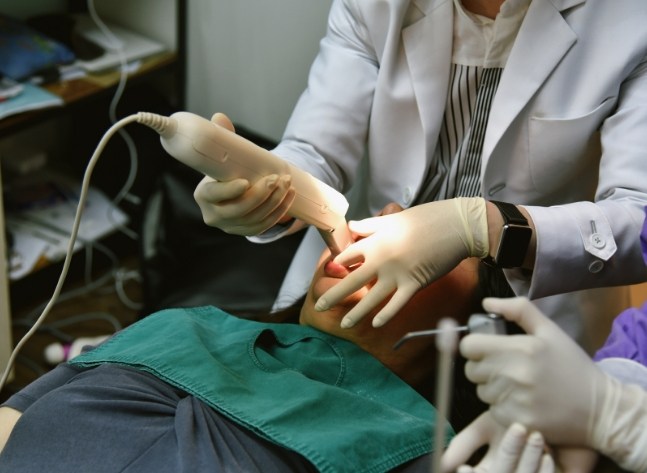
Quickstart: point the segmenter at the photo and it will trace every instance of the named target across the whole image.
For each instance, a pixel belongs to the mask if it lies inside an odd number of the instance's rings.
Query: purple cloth
[[[610,335],[607,339],[603,347],[595,354],[594,358],[595,362],[605,358],[626,358],[647,366],[647,302],[639,308],[631,308],[624,311],[614,320]]]
[[[644,259],[646,264],[647,264],[647,205],[644,210],[645,210],[646,217],[644,221],[642,230],[640,238],[641,242],[642,250]]]

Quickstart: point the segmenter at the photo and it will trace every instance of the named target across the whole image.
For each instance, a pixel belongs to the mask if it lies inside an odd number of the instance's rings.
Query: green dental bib
[[[311,328],[292,324],[269,324],[240,319],[212,307],[191,309],[170,309],[147,317],[119,333],[97,348],[72,360],[71,364],[88,368],[104,363],[118,363],[144,370],[197,397],[219,412],[262,437],[303,455],[322,472],[381,472],[388,471],[431,450],[435,410],[428,402],[374,358],[354,344]]]

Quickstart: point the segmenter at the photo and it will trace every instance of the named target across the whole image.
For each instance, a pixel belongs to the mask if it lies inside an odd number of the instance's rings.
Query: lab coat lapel
[[[452,40],[453,36],[453,4],[451,0],[413,0],[419,7],[428,14],[423,18],[403,29],[402,35],[404,47],[424,133],[426,144],[435,142],[439,132],[446,101],[451,65]],[[427,145],[424,149],[430,149]]]
[[[497,94],[493,102],[483,147],[482,161],[484,170],[490,156],[501,138],[512,122],[516,118],[577,39],[576,35],[562,16],[562,11],[587,0],[535,0],[531,3],[502,75]]]

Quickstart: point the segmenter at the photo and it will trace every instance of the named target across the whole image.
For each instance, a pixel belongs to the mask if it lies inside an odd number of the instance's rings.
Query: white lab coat
[[[628,284],[647,279],[638,239],[647,201],[647,8],[646,0],[533,0],[505,67],[491,111],[482,157],[482,194],[485,198],[525,205],[537,226],[537,262],[533,274],[525,275],[515,269],[506,273],[516,293],[544,299],[536,302],[580,342],[586,334],[577,314],[582,313],[594,324],[601,324],[594,313],[605,318],[604,327],[629,303],[625,287],[546,298],[551,295],[590,288]],[[355,191],[355,217],[371,216],[391,200],[407,208],[418,192],[435,149],[445,107],[451,66],[453,0],[334,0],[328,30],[310,73],[308,86],[295,109],[276,153],[345,193],[356,183],[361,161],[366,154],[364,183]],[[303,294],[322,246],[316,233],[311,230],[286,277],[279,301]]]

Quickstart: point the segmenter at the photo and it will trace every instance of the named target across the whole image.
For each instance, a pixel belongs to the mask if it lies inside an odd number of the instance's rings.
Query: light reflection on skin
[[[332,262],[329,250],[325,250],[321,257],[300,313],[300,323],[314,327],[320,330],[351,341],[373,355],[404,380],[415,386],[434,370],[435,346],[433,337],[411,340],[397,350],[393,350],[393,345],[408,332],[435,328],[439,319],[445,317],[453,317],[459,325],[464,324],[474,308],[479,302],[475,300],[479,281],[478,269],[479,261],[475,258],[465,260],[452,271],[417,293],[389,323],[379,328],[372,327],[371,320],[380,308],[376,309],[352,328],[342,329],[340,323],[345,314],[360,300],[366,289],[359,290],[328,311],[318,312],[314,309],[315,302],[323,293],[336,284],[348,273],[347,269]]]

